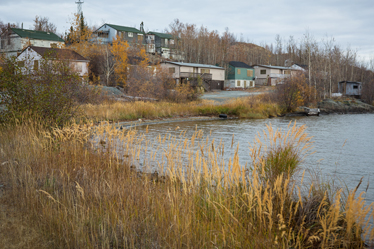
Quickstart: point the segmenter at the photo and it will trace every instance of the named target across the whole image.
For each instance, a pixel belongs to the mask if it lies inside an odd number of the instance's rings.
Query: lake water
[[[239,119],[192,122],[167,123],[151,125],[148,126],[148,133],[146,133],[146,126],[140,126],[136,128],[140,133],[144,133],[146,138],[156,141],[159,136],[163,137],[174,136],[178,139],[182,131],[186,132],[185,137],[190,137],[196,130],[202,130],[203,134],[210,137],[210,140],[214,139],[217,144],[221,141],[225,144],[225,159],[232,157],[239,142],[239,163],[244,166],[251,163],[251,158],[249,152],[249,143],[253,142],[256,135],[266,129],[266,125],[271,124],[274,129],[281,129],[286,130],[290,121],[296,121],[298,125],[306,125],[306,132],[313,137],[315,153],[308,156],[302,166],[305,169],[309,169],[320,172],[324,179],[334,179],[336,183],[342,187],[345,185],[350,189],[355,189],[363,176],[363,180],[358,192],[367,190],[365,197],[368,204],[374,201],[374,114],[347,114],[345,115],[325,115],[317,117],[288,117],[258,120]],[[234,134],[234,146],[231,145]],[[157,155],[154,159],[158,160]]]

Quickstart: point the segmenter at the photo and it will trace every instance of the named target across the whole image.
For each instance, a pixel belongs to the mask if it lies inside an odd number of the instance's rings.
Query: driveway
[[[266,92],[266,91],[255,92],[239,91],[216,91],[212,92],[204,93],[201,97],[201,99],[212,100],[221,103],[225,102],[225,101],[237,98],[251,96],[262,94]]]

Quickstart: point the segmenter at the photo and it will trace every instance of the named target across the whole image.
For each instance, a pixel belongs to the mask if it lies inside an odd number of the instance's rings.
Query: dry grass
[[[185,132],[181,132],[179,137],[163,136],[151,141],[135,130],[120,131],[107,124],[94,127],[90,125],[77,125],[51,131],[42,131],[36,123],[24,123],[13,127],[0,127],[0,181],[7,181],[9,195],[14,201],[14,209],[29,220],[28,224],[42,235],[43,243],[55,248],[363,248],[362,234],[373,240],[374,234],[366,218],[373,206],[364,206],[362,195],[356,196],[352,191],[346,199],[341,198],[341,192],[336,192],[332,201],[316,183],[305,187],[309,190],[304,195],[287,169],[272,175],[269,179],[264,178],[263,167],[272,157],[261,152],[267,143],[270,151],[273,145],[282,155],[282,148],[290,148],[296,157],[301,160],[311,145],[310,138],[304,133],[305,127],[292,126],[287,132],[274,131],[270,126],[264,133],[265,141],[259,137],[251,147],[254,163],[251,171],[240,164],[237,152],[228,162],[223,158],[225,145],[211,140],[198,131],[191,137],[186,137]],[[157,167],[159,173],[139,173],[129,166],[141,164],[146,172]]]
[[[215,104],[213,101],[207,101],[207,100],[184,103],[158,102],[145,102],[141,101],[133,102],[111,102],[97,105],[87,104],[82,106],[81,113],[82,113],[81,118],[91,120],[95,122],[104,120],[117,122],[115,121],[133,120],[141,118],[167,118],[177,116],[193,116],[204,115],[202,116],[218,115],[222,113],[243,118],[267,118],[272,116],[276,116],[279,112],[277,105],[272,102],[267,95],[262,96],[256,96],[245,98],[239,98],[220,105]]]

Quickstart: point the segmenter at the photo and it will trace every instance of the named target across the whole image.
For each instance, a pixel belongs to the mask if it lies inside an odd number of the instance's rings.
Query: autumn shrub
[[[39,60],[40,64],[38,69],[32,68],[31,63],[33,62],[32,58],[28,58],[23,62],[25,66],[20,67],[14,59],[8,59],[4,65],[4,69],[0,75],[0,89],[3,89],[2,96],[2,101],[5,107],[1,116],[1,121],[6,122],[23,119],[28,116],[31,117],[39,117],[45,120],[45,124],[61,125],[70,120],[76,113],[78,105],[87,101],[89,97],[89,90],[82,85],[82,81],[76,73],[71,68],[68,61],[54,61],[51,59]]]
[[[304,74],[299,73],[297,74],[285,79],[283,83],[277,85],[275,93],[275,98],[280,106],[284,112],[290,112],[295,111],[298,106],[305,105],[309,100],[312,95],[313,97],[314,89],[308,86],[306,79]]]

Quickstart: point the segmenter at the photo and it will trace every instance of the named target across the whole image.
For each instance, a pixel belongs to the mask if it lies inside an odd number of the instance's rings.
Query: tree
[[[49,18],[47,17],[43,17],[36,15],[34,21],[34,30],[39,31],[43,31],[47,32],[56,33],[57,29],[57,28],[54,24],[49,22]]]
[[[65,41],[66,39],[67,44],[74,44],[83,43],[87,41],[91,38],[92,34],[92,30],[85,24],[83,13],[80,15],[76,13],[73,18],[71,22],[71,26],[69,31],[66,35]]]
[[[45,59],[39,62],[38,68],[33,67],[34,63],[33,58],[26,58],[23,64],[31,67],[19,67],[14,58],[6,59],[3,65],[3,69],[0,73],[0,87],[4,92],[2,101],[6,108],[0,115],[0,122],[10,122],[15,119],[19,119],[27,117],[34,118],[42,118],[45,125],[62,125],[71,119],[74,115],[81,100],[79,96],[87,91],[81,83],[81,79],[78,76],[71,68],[68,61],[56,61],[52,55],[46,55]]]
[[[285,79],[283,84],[277,85],[276,93],[276,97],[278,102],[281,107],[285,112],[289,112],[294,111],[298,107],[306,104],[310,96],[312,96],[314,89],[306,83],[306,79],[304,74],[300,73]]]
[[[113,54],[115,63],[114,68],[114,72],[116,75],[117,85],[119,85],[122,87],[126,87],[126,83],[128,71],[128,50],[129,46],[127,42],[122,40],[118,34],[114,40],[113,39],[113,44],[111,48],[110,47],[110,52]]]

